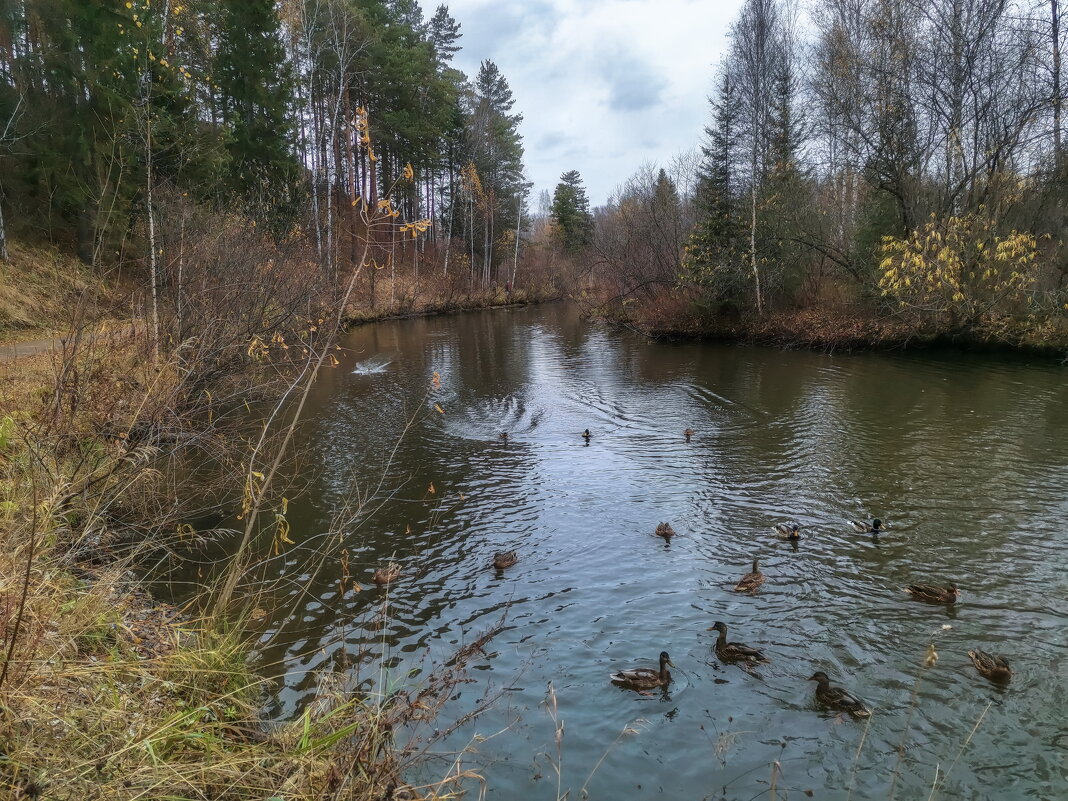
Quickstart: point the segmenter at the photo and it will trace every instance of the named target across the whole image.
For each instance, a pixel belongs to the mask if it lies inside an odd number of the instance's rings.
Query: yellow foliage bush
[[[879,287],[883,294],[897,300],[901,307],[948,317],[957,322],[970,325],[991,311],[1007,312],[1024,302],[1036,279],[1037,242],[1033,234],[1014,231],[999,237],[991,220],[972,214],[931,221],[904,238],[884,237],[882,242]]]

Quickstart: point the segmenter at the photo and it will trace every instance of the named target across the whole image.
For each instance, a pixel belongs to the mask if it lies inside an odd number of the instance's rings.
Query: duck
[[[861,700],[844,689],[831,685],[829,677],[823,671],[816,671],[808,680],[818,682],[816,689],[816,699],[825,705],[848,712],[858,717],[868,717],[872,714]]]
[[[585,440],[589,441],[592,435],[591,435],[590,431],[587,427],[582,433],[581,435]]]
[[[656,528],[655,535],[669,541],[676,533],[669,523],[665,522],[661,522]]]
[[[960,594],[954,582],[944,587],[935,585],[919,584],[910,585],[905,588],[905,592],[911,595],[914,599],[930,603],[953,604],[958,600]]]
[[[687,442],[689,442],[691,438],[696,432],[691,428],[687,428],[684,432],[684,436]]]
[[[765,578],[758,566],[758,559],[754,557],[752,565],[752,571],[744,575],[734,588],[734,592],[742,592],[751,593],[756,591],[764,582]]]
[[[724,661],[741,661],[750,664],[767,663],[771,661],[759,650],[741,643],[727,642],[727,626],[721,622],[716,622],[708,631],[717,630],[719,635],[714,647],[717,656]]]
[[[499,439],[503,441],[507,441],[509,438],[509,434],[506,432],[501,432],[499,435]]]
[[[860,533],[865,533],[878,534],[884,531],[883,524],[879,518],[875,518],[871,522],[854,520],[849,521],[853,528]]]
[[[393,562],[383,567],[376,568],[372,576],[372,580],[376,585],[381,586],[386,585],[396,580],[402,575],[400,564]]]
[[[657,687],[666,687],[671,681],[671,675],[667,668],[668,666],[675,667],[666,651],[662,651],[659,656],[659,670],[646,667],[622,670],[610,675],[611,682],[623,685],[629,688],[639,690],[651,689]]]
[[[1003,656],[990,654],[978,649],[968,651],[969,656],[979,673],[988,679],[995,682],[1008,682],[1012,675],[1012,671],[1008,662]]]
[[[800,525],[795,522],[792,521],[783,523],[776,523],[773,527],[773,529],[780,539],[792,540],[796,540],[800,539]]]
[[[500,552],[495,555],[493,561],[493,567],[499,570],[507,568],[516,564],[518,560],[518,556],[517,551],[512,550],[507,552]]]

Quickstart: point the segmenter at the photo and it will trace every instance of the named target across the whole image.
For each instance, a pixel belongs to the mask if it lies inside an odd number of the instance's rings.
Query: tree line
[[[507,80],[492,61],[484,61],[473,79],[451,65],[461,38],[460,25],[441,4],[428,19],[416,0],[7,0],[0,9],[0,247],[11,236],[61,245],[95,266],[134,258],[145,263],[155,289],[171,288],[180,222],[207,212],[256,227],[280,242],[304,241],[325,284],[340,286],[360,252],[357,241],[372,235],[374,268],[367,270],[366,296],[372,304],[383,292],[374,285],[380,274],[435,272],[466,279],[469,288],[486,288],[514,277],[518,259],[516,246],[526,192],[519,116]]]
[[[1035,324],[1062,317],[1068,302],[1068,268],[1063,241],[1068,231],[1061,53],[1064,43],[1063,11],[1058,0],[815,0],[802,7],[784,0],[746,0],[731,28],[728,51],[717,69],[701,151],[681,157],[665,171],[645,166],[599,210],[588,256],[620,300],[648,300],[665,291],[693,298],[702,309],[761,317],[788,308],[826,306],[869,310],[950,331],[1011,319]]]

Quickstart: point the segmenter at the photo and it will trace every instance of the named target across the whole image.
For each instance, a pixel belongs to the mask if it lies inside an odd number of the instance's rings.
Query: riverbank
[[[952,330],[933,324],[918,324],[902,316],[864,310],[856,307],[791,309],[770,312],[761,317],[752,312],[726,313],[704,308],[692,297],[680,295],[658,298],[626,308],[626,315],[593,312],[606,320],[631,327],[653,338],[700,340],[757,345],[787,349],[801,348],[824,351],[872,351],[946,349],[962,351],[1014,353],[1068,359],[1068,316],[1026,321],[1009,318],[988,318],[975,327]]]
[[[193,488],[170,481],[171,470],[197,448],[206,448],[235,468],[206,494],[240,497],[249,454],[243,454],[246,400],[275,400],[296,387],[309,351],[287,345],[302,338],[321,349],[318,326],[280,331],[253,341],[230,341],[205,352],[175,352],[156,361],[146,325],[136,325],[114,313],[138,303],[111,285],[82,282],[67,303],[39,304],[4,318],[8,343],[27,333],[41,338],[30,347],[14,345],[0,365],[0,534],[5,545],[0,563],[0,709],[5,721],[0,760],[0,796],[20,799],[74,796],[125,799],[164,797],[216,799],[413,798],[455,791],[461,770],[448,770],[439,783],[407,789],[402,780],[436,736],[431,723],[483,639],[456,652],[444,668],[430,668],[407,694],[354,693],[342,673],[323,676],[317,699],[296,722],[271,724],[262,715],[265,681],[253,658],[263,638],[255,623],[265,614],[256,592],[247,593],[235,614],[219,615],[161,603],[146,592],[132,571],[148,553],[202,536],[182,523],[189,506],[183,500]],[[550,286],[481,293],[411,293],[406,303],[372,309],[356,304],[346,313],[347,324],[539,302],[557,296]],[[60,256],[37,258],[30,249],[16,249],[17,262],[5,268],[5,282],[41,287],[68,262]],[[394,731],[425,727],[402,747],[393,742]],[[388,686],[405,686],[404,677],[387,678]],[[110,300],[105,314],[97,300],[103,292]]]

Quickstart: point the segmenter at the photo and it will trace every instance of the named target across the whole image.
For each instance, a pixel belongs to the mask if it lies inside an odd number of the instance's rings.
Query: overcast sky
[[[535,182],[532,207],[541,189],[553,190],[562,172],[577,168],[584,178],[593,206],[603,204],[611,192],[646,160],[666,164],[672,156],[697,144],[708,115],[707,97],[713,86],[714,69],[726,47],[726,31],[741,5],[741,0],[445,0],[461,26],[463,50],[456,55],[455,64],[473,78],[482,59],[495,60],[510,84],[524,119],[522,125],[528,178]],[[423,0],[424,10],[429,17],[440,0]]]

